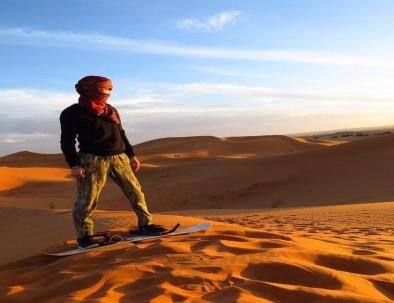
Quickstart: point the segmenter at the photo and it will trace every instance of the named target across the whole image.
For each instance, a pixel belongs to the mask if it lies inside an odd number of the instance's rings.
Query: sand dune
[[[208,137],[170,138],[147,142],[135,147],[144,166],[138,175],[146,194],[151,211],[173,211],[165,214],[154,214],[155,222],[169,226],[179,221],[184,228],[208,219],[215,224],[208,232],[118,246],[73,257],[57,259],[37,254],[43,250],[61,250],[75,245],[70,209],[75,200],[75,182],[70,176],[62,155],[46,155],[23,152],[0,158],[0,232],[2,239],[0,258],[0,302],[284,302],[334,302],[385,303],[394,301],[394,203],[364,203],[394,201],[394,161],[394,138],[390,136],[372,138],[341,144],[335,141],[268,136],[223,138]],[[128,203],[119,188],[109,181],[100,198],[99,209],[95,214],[96,229],[123,232],[137,223]],[[336,206],[318,206],[327,204],[344,204]]]
[[[263,208],[300,206],[382,201],[394,201],[394,188],[391,183],[394,178],[394,163],[391,158],[394,151],[394,136],[387,136],[366,139],[349,143],[331,146],[325,146],[320,144],[318,148],[277,154],[276,153],[266,154],[267,150],[249,157],[157,158],[144,155],[141,150],[144,166],[138,175],[147,196],[152,211],[165,211],[183,209],[230,208]],[[75,198],[75,185],[67,180],[57,178],[58,183],[36,180],[33,184],[27,179],[17,186],[7,185],[11,190],[1,192],[0,206],[8,206],[46,208],[53,202],[55,208],[69,208]],[[122,192],[111,181],[101,194],[100,208],[111,210],[129,210],[129,205]],[[32,196],[41,196],[40,200],[32,202]],[[244,149],[243,152],[251,152],[251,149]],[[170,145],[177,140],[170,139]],[[265,141],[257,137],[258,142]],[[14,178],[10,172],[6,175]],[[248,142],[253,139],[244,139]],[[215,142],[221,139],[215,138]],[[55,175],[50,177],[56,179]]]
[[[18,168],[0,167],[0,191],[5,191],[13,189],[29,183],[50,181],[48,182],[67,182],[74,181],[70,178],[68,169],[48,168],[31,168],[27,167],[23,168]]]
[[[66,168],[68,167],[64,160],[63,154],[43,154],[24,151],[1,157],[0,158],[0,167],[49,167]]]
[[[222,138],[205,136],[207,137],[193,137],[165,138],[146,142],[136,146],[137,153],[147,156],[153,156],[157,157],[161,155],[168,155],[182,157],[206,157],[243,154],[251,155],[260,154],[281,154],[290,152],[316,149],[321,147],[328,142],[309,142],[305,140],[296,139],[284,136],[265,136],[243,137],[226,137]]]
[[[224,137],[222,138],[210,136],[197,136],[195,137],[183,137],[165,138],[149,141],[135,145],[135,150],[139,156],[147,158],[157,157],[163,155],[171,156],[178,155],[192,157],[194,154],[196,157],[207,156],[242,154],[262,154],[285,153],[289,152],[315,149],[327,145],[331,145],[335,143],[334,141],[324,140],[317,140],[298,138],[292,138],[284,136],[265,136],[243,137]],[[19,167],[30,167],[34,166],[45,167],[67,167],[62,154],[43,154],[26,151],[22,151],[6,156],[0,157],[0,166]]]
[[[394,136],[388,136],[379,138],[367,139],[354,142],[311,150],[261,157],[257,155],[253,157],[238,159],[228,159],[208,158],[203,160],[177,159],[153,162],[161,167],[148,169],[141,175],[141,179],[147,193],[151,199],[153,209],[160,211],[175,209],[220,208],[250,208],[281,207],[381,201],[394,201],[394,189],[391,184],[394,177],[394,163],[391,159],[394,152]]]
[[[18,210],[17,214],[26,222],[24,235],[30,250],[26,255],[33,255],[22,260],[0,266],[0,302],[295,302],[391,302],[394,298],[394,259],[390,258],[393,254],[394,237],[382,232],[379,236],[367,236],[353,231],[346,234],[349,238],[335,241],[334,236],[318,240],[319,235],[301,227],[291,233],[281,233],[280,225],[271,220],[269,226],[277,231],[269,231],[258,224],[265,224],[267,213],[248,216],[239,215],[216,217],[224,223],[214,222],[214,227],[207,232],[130,244],[66,258],[55,258],[32,253],[31,245],[36,245],[36,251],[56,243],[58,249],[67,245],[60,242],[70,239],[70,216],[65,212],[55,212],[35,210]],[[123,212],[99,212],[97,216],[98,227],[107,228],[111,226],[121,230],[130,227],[131,215]],[[166,224],[180,222],[186,227],[202,220],[198,218],[156,215],[156,221]],[[380,220],[379,214],[390,212],[394,215],[394,203],[368,205],[371,219]],[[328,210],[316,208],[308,211],[287,212],[290,224],[294,215],[308,214],[316,219]],[[358,217],[358,213],[352,216],[352,205],[349,210],[338,222],[337,227],[345,228],[347,223]],[[369,249],[361,248],[363,241],[370,243]],[[39,235],[40,246],[33,239],[32,235]],[[15,216],[13,210],[1,210],[12,215],[8,220]],[[260,230],[236,224],[258,226]],[[358,236],[358,240],[350,239],[351,235]],[[50,232],[46,227],[47,223],[52,227]]]
[[[324,139],[306,138],[300,137],[294,138],[294,139],[300,142],[309,143],[318,144],[326,146],[330,146],[347,143],[346,141],[332,140]]]

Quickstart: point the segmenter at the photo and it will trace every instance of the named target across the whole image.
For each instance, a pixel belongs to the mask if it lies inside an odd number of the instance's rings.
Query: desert
[[[1,0],[0,16],[0,303],[342,303],[394,303],[394,62],[394,0],[333,0],[327,1],[295,0],[203,0],[197,1],[171,0],[77,0],[61,1],[39,0]]]
[[[394,138],[390,133],[366,138],[359,136],[353,140],[332,140],[310,137],[266,136],[238,137],[190,137],[166,138],[145,142],[135,146],[143,167],[138,174],[156,223],[171,227],[175,222],[187,227],[202,222],[211,222],[214,226],[206,232],[183,235],[112,247],[79,255],[62,258],[41,255],[41,251],[60,250],[75,246],[71,212],[75,196],[75,184],[61,154],[41,154],[24,151],[0,157],[1,187],[0,209],[2,244],[0,259],[0,302],[301,302],[391,302],[394,298],[394,237],[393,168]],[[123,232],[136,225],[136,218],[122,192],[109,180],[101,195],[98,209],[95,214],[96,229]]]

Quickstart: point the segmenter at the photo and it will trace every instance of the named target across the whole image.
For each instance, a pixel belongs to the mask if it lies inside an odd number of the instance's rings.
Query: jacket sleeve
[[[70,167],[81,165],[75,146],[76,142],[77,130],[77,126],[75,116],[73,116],[71,111],[64,110],[60,115],[61,133],[61,139],[60,143],[61,145],[61,149],[65,157],[66,161]]]

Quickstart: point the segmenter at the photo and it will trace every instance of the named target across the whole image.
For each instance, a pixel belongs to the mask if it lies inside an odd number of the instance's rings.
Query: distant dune
[[[394,188],[391,183],[394,178],[394,162],[392,158],[394,151],[394,136],[382,136],[339,144],[329,141],[308,142],[298,139],[281,136],[226,138],[205,137],[171,138],[151,141],[137,146],[136,150],[144,166],[138,175],[148,199],[150,207],[153,211],[165,211],[183,209],[222,208],[265,208],[382,201],[391,201],[394,197]],[[38,176],[34,177],[33,170],[24,178],[18,177],[18,186],[8,185],[9,190],[2,193],[0,205],[9,206],[46,208],[52,203],[55,208],[68,208],[72,205],[75,194],[75,184],[69,180],[61,180],[37,170]],[[59,167],[63,160],[61,155],[49,155],[31,154],[24,152],[0,158],[1,166],[11,166],[38,167]],[[104,209],[127,210],[129,206],[122,192],[110,181],[102,194],[99,208]],[[61,173],[62,178],[68,174],[68,168]],[[7,171],[10,181],[14,173]],[[37,201],[31,196],[41,196]],[[0,168],[5,176],[4,168]],[[42,197],[42,192],[47,193]]]
[[[64,163],[64,158],[62,154],[45,154],[35,153],[27,151],[23,151],[12,154],[6,156],[0,157],[0,167],[4,166],[13,167],[49,167],[66,168],[67,166],[65,162]]]
[[[135,150],[139,156],[150,157],[174,157],[174,155],[185,157],[190,157],[229,156],[240,154],[264,154],[283,153],[316,149],[325,145],[330,144],[330,140],[315,140],[292,138],[284,136],[266,136],[244,137],[233,137],[221,138],[210,136],[199,136],[195,137],[185,137],[165,138],[149,141],[135,145]],[[19,167],[58,167],[67,168],[64,158],[62,154],[43,154],[26,151],[11,154],[6,156],[0,157],[0,166]]]
[[[322,146],[321,145],[284,136],[264,136],[242,137],[231,137],[223,138],[204,136],[206,137],[193,137],[167,138],[149,141],[135,146],[138,153],[145,156],[150,156],[166,154],[177,154],[181,156],[193,157],[224,156],[240,154],[263,154],[286,153],[296,151],[302,151],[316,149]]]

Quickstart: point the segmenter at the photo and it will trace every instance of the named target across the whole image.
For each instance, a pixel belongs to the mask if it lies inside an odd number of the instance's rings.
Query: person
[[[76,230],[78,247],[83,249],[100,245],[93,237],[93,230],[94,224],[92,216],[97,206],[99,195],[105,184],[107,175],[120,187],[129,201],[138,219],[138,231],[146,233],[158,233],[166,230],[160,225],[152,224],[152,215],[149,213],[141,187],[134,173],[140,169],[140,164],[122,126],[118,111],[107,102],[113,88],[111,79],[100,76],[86,76],[78,81],[75,87],[80,96],[78,103],[72,105],[63,110],[60,116],[61,134],[60,146],[66,161],[71,169],[71,175],[77,179],[77,197],[72,212],[74,225]],[[76,137],[79,143],[79,152],[75,151]]]

